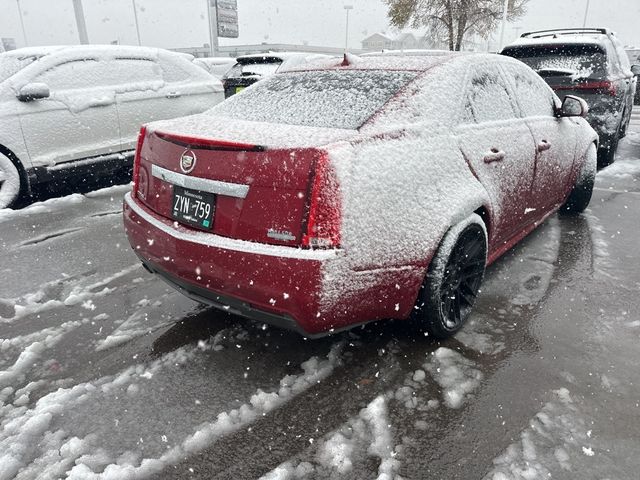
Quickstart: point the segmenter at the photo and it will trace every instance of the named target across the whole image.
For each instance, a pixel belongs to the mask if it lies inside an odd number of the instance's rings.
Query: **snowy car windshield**
[[[581,77],[602,77],[606,75],[606,56],[601,47],[594,44],[580,44],[578,45],[550,45],[520,46],[510,47],[504,50],[504,54],[518,59],[525,63],[534,70],[544,75],[577,75]]]
[[[8,55],[0,55],[0,84],[38,59],[38,56],[20,56]]]
[[[257,84],[241,94],[232,97],[210,110],[210,114],[246,120],[306,126],[348,129],[357,129],[393,96],[398,91],[417,76],[417,72],[397,71],[316,71],[288,73],[274,76]]]

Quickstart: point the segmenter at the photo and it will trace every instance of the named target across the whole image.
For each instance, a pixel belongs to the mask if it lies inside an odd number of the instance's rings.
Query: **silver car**
[[[138,133],[141,124],[151,121],[172,118],[202,112],[224,99],[222,83],[191,62],[190,56],[153,48],[91,45],[79,46],[26,48],[0,54],[0,208],[11,206],[22,195],[29,194],[36,184],[66,182],[72,177],[86,178],[107,175],[131,166]]]

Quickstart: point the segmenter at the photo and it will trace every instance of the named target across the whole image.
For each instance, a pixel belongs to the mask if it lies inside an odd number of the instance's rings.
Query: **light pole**
[[[134,13],[134,17],[136,30],[137,38],[138,45],[141,46],[141,42],[140,31],[139,27],[137,11],[136,2],[135,0],[132,0],[132,4]]]
[[[345,53],[348,52],[348,41],[349,21],[349,11],[353,9],[353,5],[344,5],[344,7],[343,7],[346,12],[346,23],[345,44]]]
[[[499,51],[501,51],[504,45],[504,37],[507,20],[508,16],[508,12],[509,0],[504,0],[503,12],[501,30],[500,38]]]
[[[588,16],[590,4],[590,0],[587,0],[585,11],[585,13],[583,23],[583,28],[585,28],[587,23]]]
[[[207,10],[209,26],[210,48],[210,56],[213,57],[217,56],[218,52],[219,43],[218,42],[218,30],[217,7],[217,0],[207,0]]]
[[[82,4],[82,0],[73,0],[73,3],[76,20],[80,42],[82,44],[88,44],[89,42],[88,37]]]
[[[21,8],[20,4],[20,0],[16,0],[18,9],[22,32],[25,44],[25,46],[28,46],[28,44],[26,32]]]

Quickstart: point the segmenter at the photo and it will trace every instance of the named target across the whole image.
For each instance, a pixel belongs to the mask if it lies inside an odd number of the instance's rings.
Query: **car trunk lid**
[[[335,227],[340,221],[336,203],[325,199],[330,188],[334,197],[337,185],[324,148],[309,145],[276,147],[232,140],[221,140],[155,130],[146,132],[136,161],[137,175],[136,197],[149,208],[158,214],[192,228],[231,238],[270,244],[308,247],[337,246],[339,234]],[[194,214],[192,202],[199,202],[202,215]],[[331,242],[314,238],[322,235],[332,238]]]

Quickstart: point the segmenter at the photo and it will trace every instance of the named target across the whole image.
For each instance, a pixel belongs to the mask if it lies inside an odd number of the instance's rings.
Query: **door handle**
[[[492,148],[490,152],[486,153],[484,157],[484,162],[488,164],[494,162],[503,161],[506,156],[505,152],[501,150],[495,149],[497,148]]]
[[[181,93],[179,92],[169,92],[166,96],[166,98],[170,99],[174,98],[178,98],[181,97]]]
[[[551,144],[546,140],[542,140],[538,145],[537,148],[538,152],[541,152],[549,150],[551,148]]]

